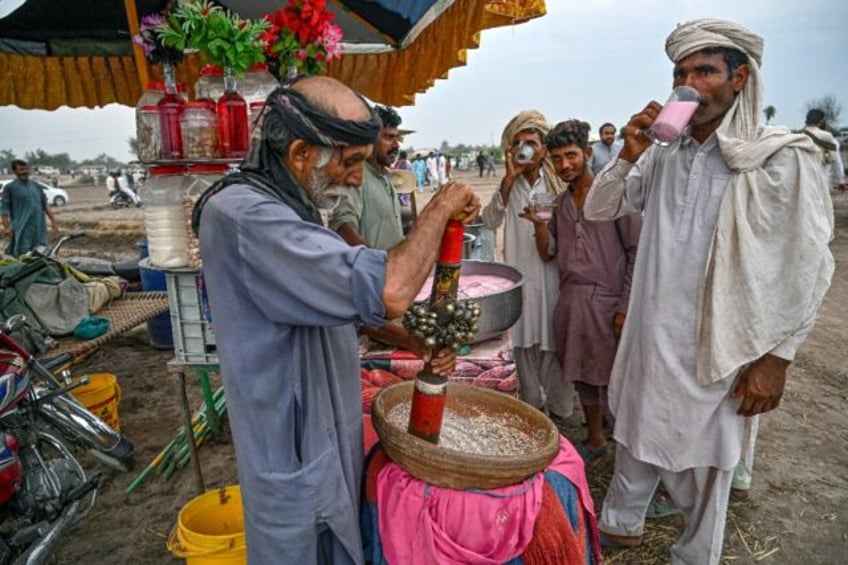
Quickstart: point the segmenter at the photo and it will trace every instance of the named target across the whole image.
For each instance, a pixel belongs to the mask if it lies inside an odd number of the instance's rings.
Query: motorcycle
[[[31,564],[45,563],[55,548],[63,532],[83,517],[94,504],[100,479],[100,473],[88,475],[74,454],[74,447],[82,448],[110,467],[126,472],[134,465],[133,444],[85,408],[70,394],[71,390],[88,382],[86,377],[72,384],[66,372],[61,383],[50,371],[70,360],[68,355],[59,356],[47,362],[40,362],[8,335],[27,325],[23,315],[10,316],[0,329],[0,521],[0,563]]]
[[[76,256],[62,259],[63,262],[73,267],[84,274],[96,277],[118,276],[127,281],[132,289],[141,289],[141,274],[139,265],[140,259],[136,258],[122,261],[114,261],[93,257],[82,257]],[[51,258],[56,258],[59,250],[64,244],[75,239],[86,236],[83,231],[74,231],[60,237],[52,247],[40,250],[40,254]]]
[[[118,209],[128,207],[139,206],[142,204],[136,204],[129,195],[122,191],[118,190],[114,190],[109,193],[110,205],[113,209]]]

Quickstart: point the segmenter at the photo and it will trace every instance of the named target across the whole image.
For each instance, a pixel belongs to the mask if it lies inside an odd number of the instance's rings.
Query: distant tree
[[[806,107],[806,111],[813,109],[819,109],[824,113],[828,129],[834,131],[838,130],[839,119],[842,111],[842,106],[833,95],[827,95],[819,99],[814,99],[807,102]]]
[[[84,160],[79,163],[79,166],[84,167],[91,167],[98,168],[102,167],[108,170],[113,170],[125,168],[126,164],[121,162],[110,156],[102,153],[93,158]]]
[[[24,159],[29,165],[34,167],[45,166],[50,166],[55,167],[61,170],[67,170],[73,168],[75,164],[71,159],[68,153],[51,154],[39,148],[34,151],[29,151],[25,153]]]
[[[765,115],[766,122],[768,125],[777,113],[776,108],[770,104],[769,106],[765,107],[763,111]]]
[[[24,160],[31,166],[48,165],[47,160],[49,159],[49,155],[43,149],[39,148],[34,151],[27,151],[24,156]]]
[[[0,152],[0,168],[10,168],[11,161],[15,160],[17,157],[13,150],[7,149],[2,149]]]
[[[443,140],[440,145],[439,150],[440,152],[444,153],[448,153],[450,148],[450,144],[447,140]]]
[[[130,149],[131,154],[136,156],[137,159],[138,155],[138,141],[136,137],[129,137],[127,141]]]

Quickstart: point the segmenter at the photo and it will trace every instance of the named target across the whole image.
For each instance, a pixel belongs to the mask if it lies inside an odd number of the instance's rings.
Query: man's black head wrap
[[[362,121],[345,120],[331,115],[310,101],[302,94],[286,85],[277,89],[268,97],[264,108],[253,127],[253,137],[249,153],[237,172],[226,176],[211,186],[199,199],[193,211],[192,228],[198,234],[202,210],[209,198],[229,186],[237,184],[247,185],[287,204],[304,220],[320,224],[321,220],[317,209],[305,192],[283,163],[284,152],[293,140],[302,139],[313,145],[330,148],[369,145],[375,142],[381,130],[381,122],[363,98],[363,106],[370,110],[370,119]]]

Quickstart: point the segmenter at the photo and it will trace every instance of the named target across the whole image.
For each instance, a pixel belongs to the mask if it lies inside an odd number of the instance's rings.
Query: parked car
[[[69,198],[68,193],[66,190],[48,185],[39,181],[33,180],[33,182],[43,189],[46,195],[48,203],[54,206],[63,206],[68,202]],[[0,181],[0,197],[1,197],[6,184],[12,181],[10,180],[6,180],[4,181]]]

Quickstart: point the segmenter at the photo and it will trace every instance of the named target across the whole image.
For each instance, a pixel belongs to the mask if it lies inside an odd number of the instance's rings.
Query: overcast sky
[[[832,94],[843,106],[841,125],[848,126],[848,1],[842,0],[675,0],[548,0],[548,15],[525,24],[483,32],[480,49],[469,51],[467,66],[451,70],[448,80],[441,80],[426,93],[418,95],[416,105],[400,109],[404,128],[417,130],[406,141],[417,148],[438,146],[443,139],[454,143],[498,143],[504,124],[521,109],[536,108],[554,122],[574,116],[590,122],[595,129],[608,120],[619,126],[653,98],[663,103],[671,86],[671,65],[664,52],[664,40],[676,23],[695,18],[714,17],[735,20],[765,37],[763,72],[766,105],[773,105],[778,112],[774,123],[802,127],[807,101]],[[40,147],[51,153],[67,152],[76,161],[104,152],[124,161],[131,159],[126,139],[134,134],[134,109],[114,105],[94,110],[64,108],[53,112],[0,107],[0,149],[9,148],[20,154]]]

